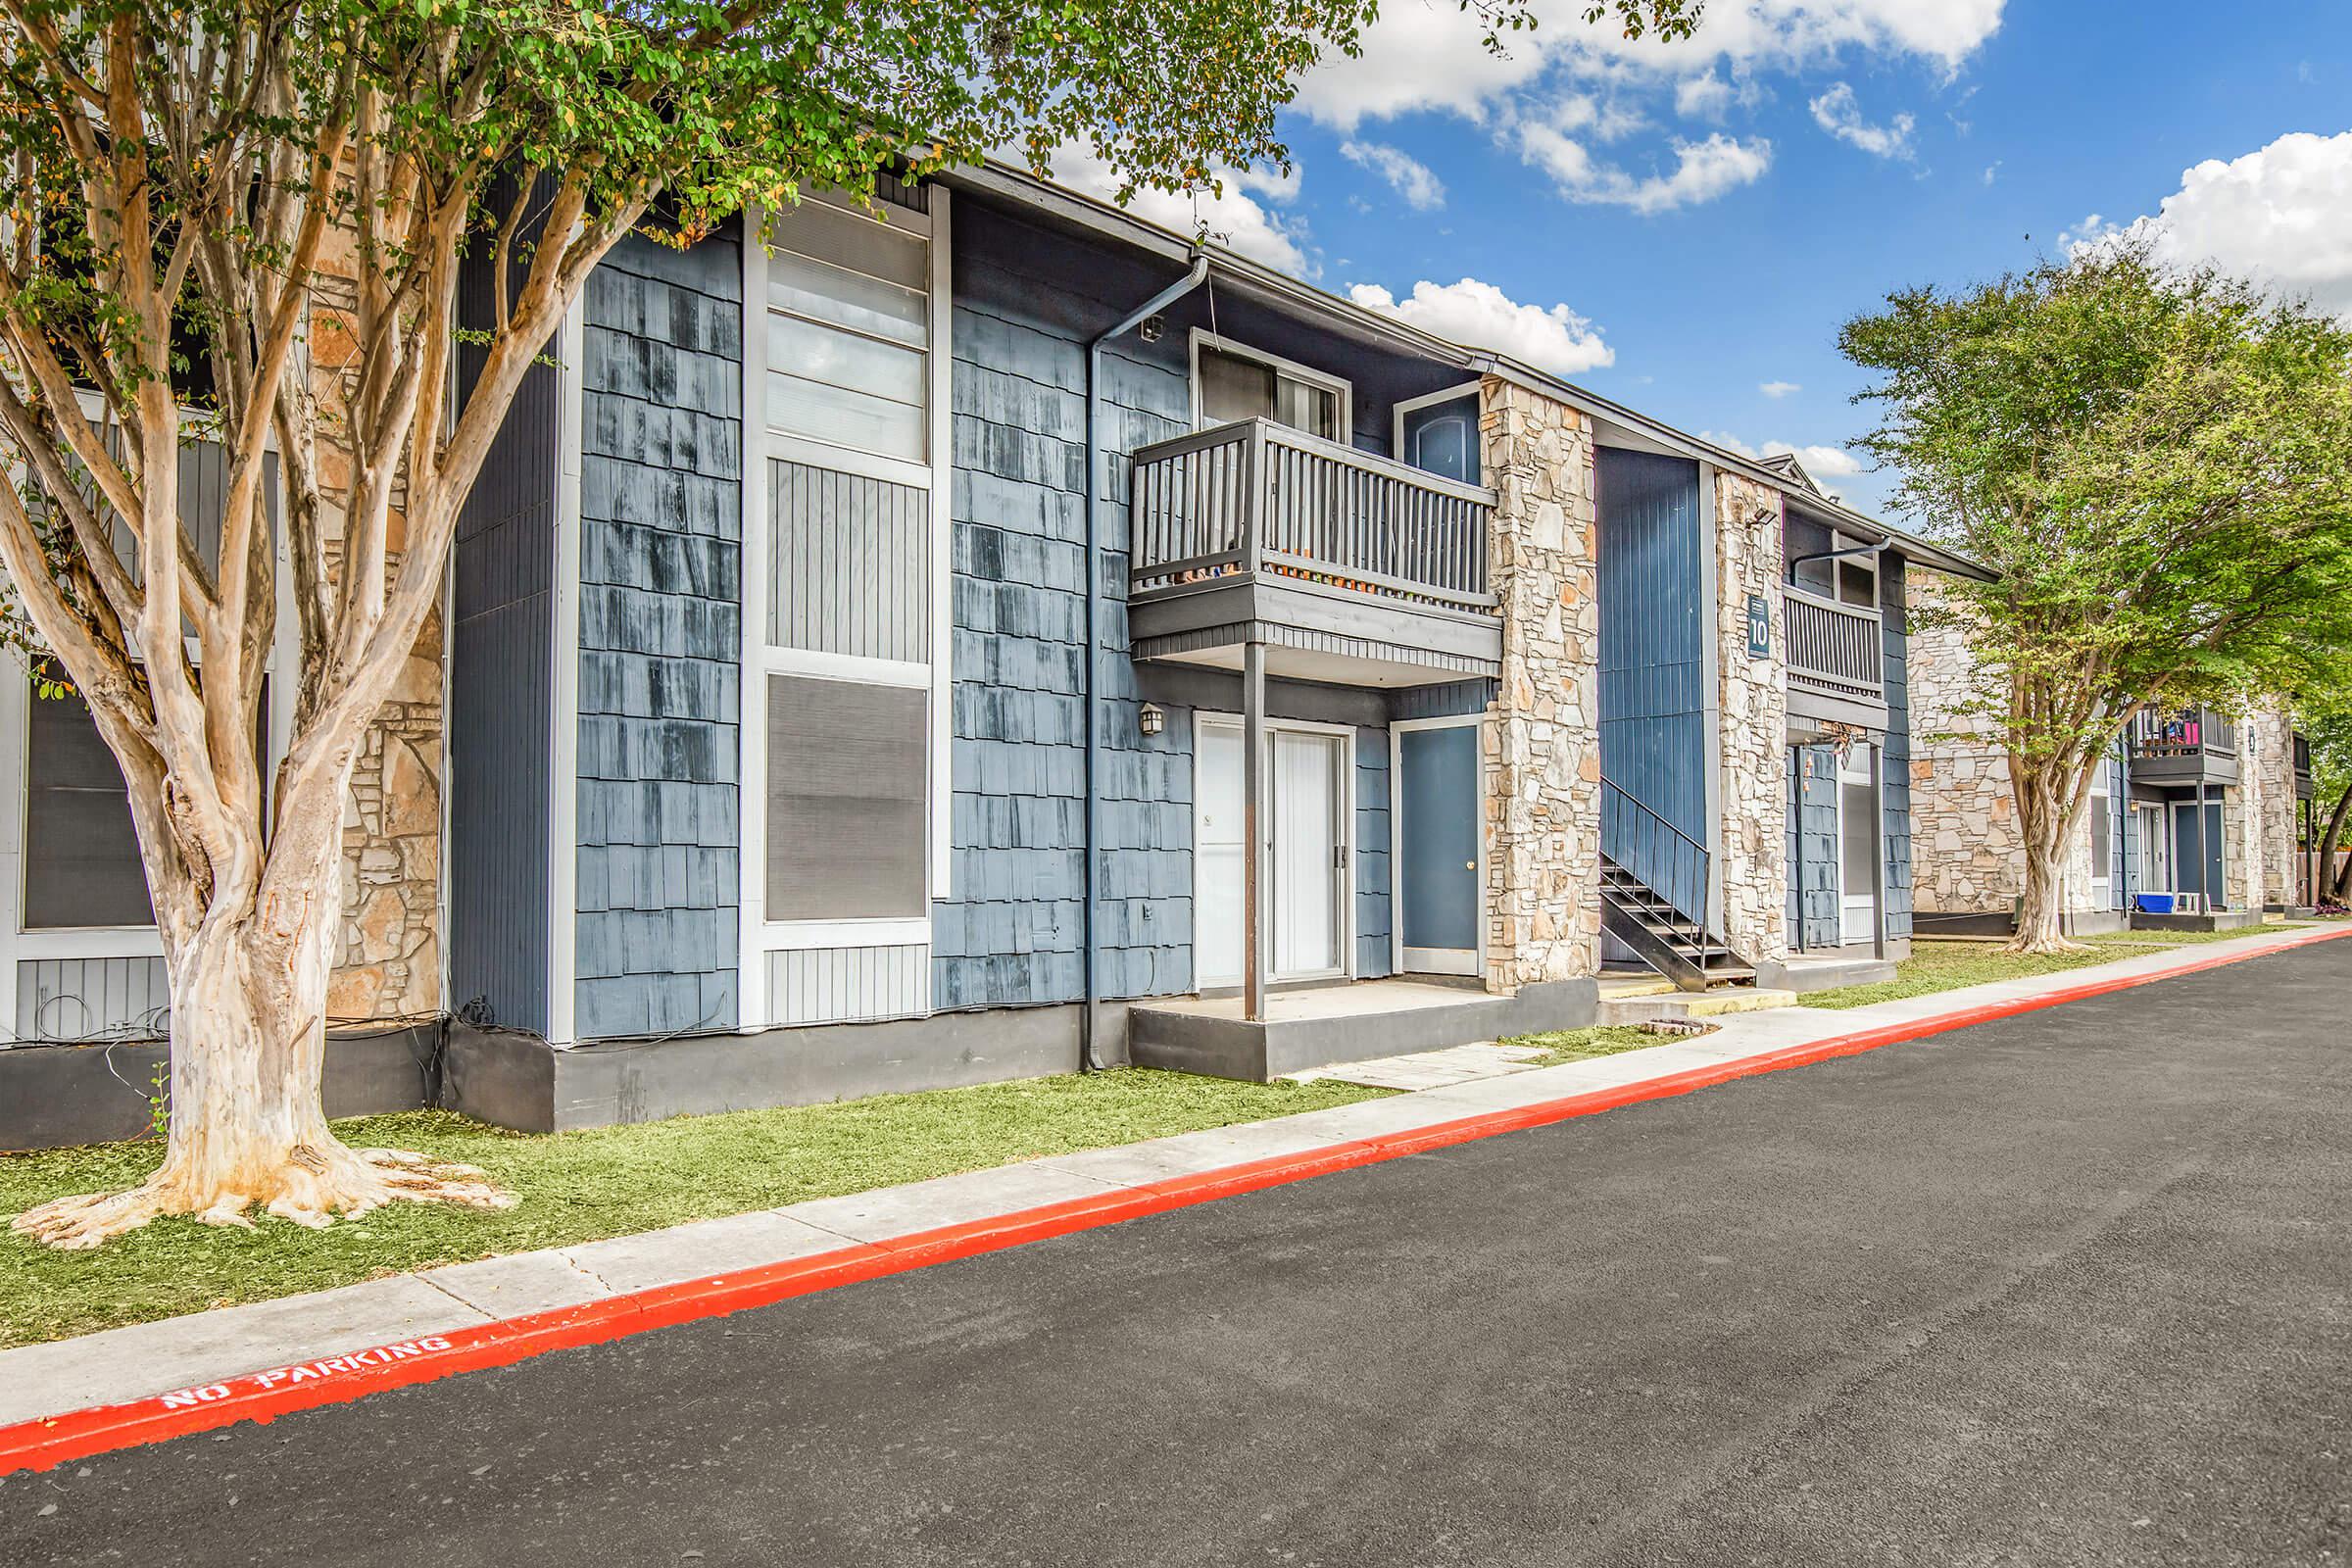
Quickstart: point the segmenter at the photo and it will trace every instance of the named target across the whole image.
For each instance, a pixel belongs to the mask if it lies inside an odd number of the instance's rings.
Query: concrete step
[[[1597,1023],[1608,1026],[1633,1026],[1660,1020],[1690,1020],[1794,1005],[1796,993],[1788,990],[1741,988],[1700,993],[1673,992],[1641,996],[1604,997],[1598,1004]]]

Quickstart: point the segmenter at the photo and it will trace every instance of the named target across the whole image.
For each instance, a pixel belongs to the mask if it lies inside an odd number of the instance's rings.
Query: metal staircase
[[[1602,781],[1600,878],[1604,927],[1654,971],[1687,993],[1754,983],[1755,967],[1727,945],[1713,921],[1710,852],[1605,776]]]

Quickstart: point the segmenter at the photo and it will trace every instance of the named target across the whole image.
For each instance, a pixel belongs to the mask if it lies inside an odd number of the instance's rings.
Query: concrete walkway
[[[2314,931],[2269,932],[2068,971],[1842,1011],[1796,1007],[1728,1016],[1713,1033],[1584,1062],[1530,1070],[1311,1113],[1038,1160],[571,1247],[432,1269],[278,1300],[211,1311],[0,1352],[0,1426],[198,1387],[246,1373],[316,1360],[658,1287],[731,1273],[1132,1187],[1630,1085],[1885,1028],[1919,1024],[2104,984],[2134,984],[2312,940]]]

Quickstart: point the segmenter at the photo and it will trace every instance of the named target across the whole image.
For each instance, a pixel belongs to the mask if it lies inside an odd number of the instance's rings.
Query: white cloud
[[[1817,125],[1834,136],[1879,158],[1911,158],[1910,138],[1915,126],[1914,116],[1900,112],[1884,125],[1871,123],[1863,118],[1855,93],[1849,84],[1840,80],[1810,100],[1809,107]]]
[[[1515,302],[1491,283],[1467,278],[1444,286],[1427,280],[1416,282],[1409,297],[1399,302],[1385,286],[1354,283],[1348,292],[1357,305],[1389,314],[1433,334],[1466,345],[1492,350],[1565,376],[1613,364],[1614,354],[1592,322],[1562,304],[1545,308]]]
[[[1767,456],[1785,452],[1793,453],[1809,473],[1816,479],[1850,476],[1862,472],[1862,466],[1859,461],[1841,447],[1816,444],[1798,445],[1781,442],[1768,442],[1764,450]]]
[[[1793,454],[1815,479],[1854,476],[1862,471],[1861,463],[1841,447],[1818,444],[1801,445],[1780,440],[1765,441],[1759,449],[1729,433],[1707,430],[1699,432],[1701,439],[1751,460],[1784,454]]]
[[[1921,60],[1948,77],[1999,28],[2006,0],[1713,0],[1695,36],[1684,41],[1624,40],[1611,25],[1584,23],[1585,0],[1531,0],[1537,28],[1508,36],[1506,54],[1499,59],[1483,46],[1475,18],[1435,2],[1390,6],[1364,34],[1360,56],[1329,58],[1302,78],[1298,104],[1304,113],[1345,132],[1363,121],[1433,108],[1483,122],[1511,96],[1554,78],[1616,78],[1660,84],[1702,78],[1716,70],[1797,69],[1857,53]]]
[[[1984,186],[1989,187],[1995,183],[1997,172],[2002,166],[2002,162],[1997,160],[1983,171],[1982,181]]]
[[[1800,384],[1785,380],[1769,380],[1759,384],[1759,391],[1767,397],[1777,399],[1786,397],[1802,390]]]
[[[1702,75],[1688,77],[1677,83],[1675,90],[1676,113],[1683,118],[1719,119],[1731,105],[1734,97],[1733,88],[1711,69]]]
[[[1746,143],[1717,132],[1702,142],[1673,141],[1676,167],[1671,172],[1639,177],[1621,167],[1596,161],[1582,142],[1548,124],[1522,124],[1518,136],[1523,157],[1551,175],[1561,195],[1576,203],[1623,206],[1647,216],[1708,201],[1760,178],[1770,166],[1773,145],[1761,137]]]
[[[1243,255],[1294,274],[1310,277],[1317,271],[1306,249],[1304,223],[1272,211],[1249,192],[1253,188],[1271,200],[1286,200],[1298,192],[1297,169],[1287,177],[1264,172],[1216,171],[1223,183],[1222,193],[1175,193],[1149,188],[1139,189],[1124,206],[1136,216],[1189,235],[1204,228],[1211,239]],[[1115,200],[1119,179],[1107,164],[1082,149],[1064,145],[1050,157],[1050,173],[1057,182],[1106,201]]]
[[[1242,188],[1276,202],[1288,202],[1296,199],[1300,190],[1301,174],[1299,167],[1294,162],[1287,172],[1269,169],[1255,168],[1228,174],[1228,178]]]
[[[2061,253],[2072,258],[2085,251],[2095,249],[2116,239],[2127,231],[2127,226],[2116,223],[2095,213],[2091,213],[2075,225],[2061,230],[2057,238],[2057,245]]]
[[[1341,153],[1350,161],[1381,175],[1412,209],[1419,211],[1428,211],[1443,207],[1446,196],[1445,187],[1437,175],[1426,166],[1393,146],[1349,139],[1342,144]]]
[[[2233,161],[2207,160],[2183,172],[2180,189],[2163,200],[2157,214],[2123,225],[2093,215],[2059,236],[2060,247],[2069,256],[2126,233],[2150,238],[2159,259],[2178,265],[2208,264],[2287,296],[2308,298],[2319,309],[2352,319],[2352,131],[2332,136],[2292,132]]]

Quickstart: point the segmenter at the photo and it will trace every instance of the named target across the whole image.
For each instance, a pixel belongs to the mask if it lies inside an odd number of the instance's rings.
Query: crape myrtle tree
[[[2352,862],[2338,868],[2338,853],[2352,843],[2352,648],[2325,679],[2306,688],[2294,705],[2295,723],[2310,744],[2316,804],[2320,807],[2316,842],[2303,847],[2310,859],[2312,881],[2311,896],[2316,904],[2337,906],[2352,905]]]
[[[254,1207],[312,1226],[402,1198],[489,1205],[509,1200],[476,1171],[395,1151],[346,1149],[325,1124],[320,1098],[327,981],[340,932],[339,818],[356,753],[439,595],[457,515],[520,382],[602,258],[633,228],[688,244],[732,212],[786,204],[813,185],[870,197],[877,170],[914,176],[1012,147],[1036,162],[1065,143],[1090,149],[1135,183],[1198,187],[1222,168],[1285,162],[1273,117],[1319,53],[1354,51],[1374,0],[0,0],[0,145],[7,180],[0,229],[0,539],[17,626],[46,673],[78,691],[123,774],[168,970],[172,1008],[170,1131],[162,1166],[136,1190],[60,1200],[16,1216],[20,1233],[75,1249],[168,1213],[247,1225]],[[219,443],[226,475],[217,549],[199,547],[182,521],[176,457],[193,440]],[[296,654],[291,736],[273,768],[252,744],[283,600]],[[1595,0],[1586,20],[1677,36],[1691,28],[1697,0]],[[488,260],[492,321],[461,330],[457,279],[462,259]],[[1492,47],[1534,21],[1519,0],[1464,0]],[[474,352],[462,387],[452,366],[462,341]]]
[[[1936,536],[1997,569],[1996,581],[1954,583],[1950,606],[1992,688],[1982,710],[2003,741],[2027,866],[2014,952],[2062,952],[2063,870],[2083,827],[2094,770],[2140,705],[2239,704],[2260,693],[2298,690],[2352,638],[2352,332],[2299,303],[2279,303],[2211,270],[2169,270],[2140,244],[2122,242],[1961,291],[1907,289],[1841,329],[1843,352],[1878,378],[1858,399],[1879,404],[1883,421],[1860,442],[1898,481],[1894,500]]]

